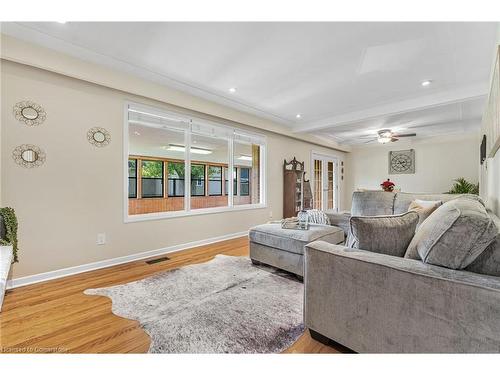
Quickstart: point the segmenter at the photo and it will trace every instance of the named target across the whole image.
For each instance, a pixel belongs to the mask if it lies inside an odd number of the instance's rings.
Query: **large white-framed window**
[[[124,221],[129,222],[239,210],[262,208],[266,207],[266,137],[262,134],[251,132],[186,114],[169,111],[127,101],[125,105],[124,134]],[[228,171],[233,171],[233,183],[229,183]]]

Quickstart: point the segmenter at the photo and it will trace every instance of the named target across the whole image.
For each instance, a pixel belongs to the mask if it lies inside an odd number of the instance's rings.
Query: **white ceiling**
[[[288,126],[294,131],[332,137],[344,143],[357,143],[360,136],[384,127],[407,128],[416,124],[427,126],[416,130],[418,137],[471,131],[478,128],[486,93],[499,23],[390,23],[386,22],[332,23],[88,23],[71,22],[64,24],[48,22],[44,23],[1,23],[4,33],[186,91],[275,121]],[[428,79],[434,82],[428,87],[422,87],[421,82]],[[230,94],[229,87],[237,87],[236,93]],[[303,116],[300,120],[295,117],[298,112]]]

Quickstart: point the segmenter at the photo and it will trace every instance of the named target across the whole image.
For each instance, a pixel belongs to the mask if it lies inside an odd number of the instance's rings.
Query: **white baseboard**
[[[210,244],[222,241],[236,238],[248,235],[248,231],[244,231],[197,241],[172,246],[168,247],[129,255],[76,266],[42,273],[29,276],[12,279],[7,281],[7,289],[13,289],[19,287],[51,280],[90,271],[109,267],[121,264],[148,258],[173,252]]]

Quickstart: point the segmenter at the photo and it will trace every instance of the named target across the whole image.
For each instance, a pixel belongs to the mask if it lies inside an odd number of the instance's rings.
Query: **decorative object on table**
[[[329,225],[331,224],[328,215],[326,215],[324,211],[316,209],[310,209],[312,210],[307,210],[308,220],[309,224],[316,224]]]
[[[151,338],[149,353],[279,353],[286,349],[303,334],[303,284],[288,274],[275,269],[262,266],[254,266],[248,257],[218,255],[212,260],[205,263],[186,266],[175,270],[159,273],[153,276],[126,284],[96,289],[88,289],[84,293],[88,295],[106,296],[111,299],[113,313],[124,318],[136,320]]]
[[[451,194],[473,194],[478,195],[479,193],[479,183],[474,184],[474,183],[467,181],[465,178],[461,177],[454,180],[454,184],[451,189],[448,193]]]
[[[309,216],[307,211],[306,210],[302,210],[298,212],[298,217],[297,215],[298,220],[298,224],[299,228],[298,229],[304,230],[308,230],[309,228]]]
[[[10,270],[11,264],[18,261],[17,250],[18,252],[17,229],[18,223],[14,210],[8,206],[4,208],[0,208],[0,312],[2,306],[7,282],[7,278]]]
[[[286,218],[297,216],[298,212],[304,209],[312,208],[312,192],[309,181],[305,180],[304,162],[298,162],[295,157],[288,163],[285,159],[283,168],[284,172],[284,183],[283,206],[283,217]]]
[[[290,217],[292,218],[288,218],[282,219],[280,222],[282,230],[283,229],[299,229],[299,219],[296,217]]]
[[[46,154],[42,149],[37,146],[30,144],[24,144],[15,148],[12,153],[12,156],[15,162],[19,165],[26,168],[31,168],[38,167],[44,164],[46,158]]]
[[[41,124],[45,121],[46,117],[46,113],[44,109],[39,105],[31,101],[21,101],[16,104],[13,108],[13,113],[15,117],[18,121],[23,122],[28,126],[37,126]]]
[[[390,150],[388,160],[389,158],[389,174],[415,174],[415,152],[414,148],[409,150],[391,151]]]
[[[103,147],[108,145],[111,141],[111,136],[109,132],[105,129],[101,127],[94,127],[90,129],[89,129],[87,133],[88,142],[97,147]]]
[[[395,184],[388,178],[388,179],[379,185],[382,187],[383,191],[388,192],[392,192],[394,189],[395,188]]]

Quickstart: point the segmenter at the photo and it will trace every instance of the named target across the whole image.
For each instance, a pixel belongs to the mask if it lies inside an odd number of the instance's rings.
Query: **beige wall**
[[[205,239],[248,230],[252,226],[269,220],[271,211],[274,219],[280,218],[282,210],[282,159],[296,158],[305,161],[309,171],[311,150],[315,150],[338,156],[342,161],[344,153],[268,132],[268,157],[267,174],[268,208],[123,224],[123,126],[124,102],[130,100],[169,109],[169,105],[57,74],[7,61],[2,61],[1,78],[1,203],[16,209],[19,219],[20,263],[14,265],[13,274],[15,278]],[[19,123],[12,115],[12,106],[20,100],[32,100],[43,106],[47,113],[47,120],[41,126],[30,128]],[[23,143],[32,143],[44,149],[47,155],[46,163],[41,168],[25,169],[17,166],[11,158],[12,149]],[[92,146],[86,140],[87,129],[100,125],[111,131],[112,143],[101,150]],[[103,232],[107,233],[107,245],[96,246],[96,235]],[[189,100],[185,99],[184,106],[189,108]],[[341,183],[341,192],[346,191]]]
[[[346,183],[346,194],[350,197],[350,193],[356,189],[362,188],[369,189],[380,189],[380,183],[388,178],[395,182],[398,188],[406,192],[424,192],[439,193],[447,191],[451,188],[454,178],[463,177],[474,182],[478,182],[479,146],[478,134],[473,134],[466,136],[449,136],[429,139],[424,141],[401,141],[388,145],[382,145],[378,144],[368,147],[353,149],[349,156],[349,163],[350,167],[347,174],[349,179]],[[402,150],[415,148],[416,170],[414,174],[388,175],[388,152],[392,150]],[[345,202],[350,205],[350,198]]]

